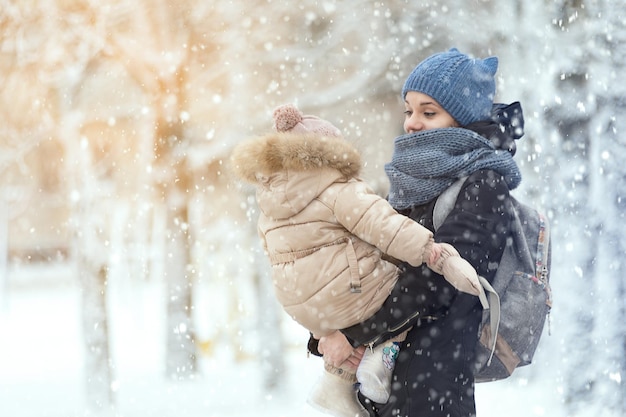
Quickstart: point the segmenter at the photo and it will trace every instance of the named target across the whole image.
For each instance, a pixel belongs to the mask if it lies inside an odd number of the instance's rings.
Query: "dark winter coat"
[[[396,286],[378,314],[365,322],[344,331],[356,346],[377,340],[385,328],[395,335],[411,317],[424,318],[416,323],[401,347],[394,377],[405,384],[392,384],[392,401],[378,408],[378,416],[438,416],[465,417],[475,415],[473,368],[479,326],[482,316],[482,308],[475,297],[458,292],[445,281],[427,269],[406,265]],[[492,171],[478,171],[470,176],[461,191],[453,210],[435,234],[435,241],[452,243],[462,256],[470,262],[481,276],[492,281],[507,240],[511,214],[506,212],[504,201],[510,195],[503,179]],[[432,230],[433,202],[423,206],[414,207],[406,214]]]

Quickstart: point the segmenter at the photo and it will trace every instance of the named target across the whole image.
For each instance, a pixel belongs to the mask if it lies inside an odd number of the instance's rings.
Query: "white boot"
[[[310,394],[307,401],[311,406],[322,412],[338,417],[369,417],[369,413],[359,402],[357,396],[356,379],[353,374],[348,374],[335,367],[333,371],[325,370]]]
[[[360,391],[365,396],[376,403],[383,404],[389,400],[391,389],[391,383],[392,375],[399,349],[399,344],[391,341],[388,341],[372,349],[367,348],[360,363],[356,373],[357,380],[360,384]]]

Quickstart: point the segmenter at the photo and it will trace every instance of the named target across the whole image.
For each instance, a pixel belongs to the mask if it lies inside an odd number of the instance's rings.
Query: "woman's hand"
[[[327,336],[320,338],[318,347],[318,351],[323,354],[324,361],[332,366],[343,369],[348,371],[355,372],[362,358],[365,348],[366,347],[361,346],[355,349],[351,345],[343,334],[339,331],[335,331],[335,332]]]

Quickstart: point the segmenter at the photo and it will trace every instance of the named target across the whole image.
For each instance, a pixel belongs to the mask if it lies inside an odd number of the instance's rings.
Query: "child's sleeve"
[[[337,196],[334,209],[336,218],[346,229],[359,238],[375,246],[383,252],[395,258],[409,263],[414,266],[418,266],[422,264],[428,254],[428,249],[433,240],[433,234],[427,229],[418,223],[405,216],[400,214],[383,198],[374,193],[368,185],[360,181],[353,181],[346,184],[344,188]]]

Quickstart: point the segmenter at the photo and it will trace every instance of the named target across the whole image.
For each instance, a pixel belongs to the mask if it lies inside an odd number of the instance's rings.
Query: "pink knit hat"
[[[318,134],[324,136],[329,136],[342,137],[341,131],[329,122],[312,115],[303,115],[301,111],[294,105],[290,104],[286,104],[278,107],[273,111],[274,124],[274,128],[279,132],[310,133]]]

